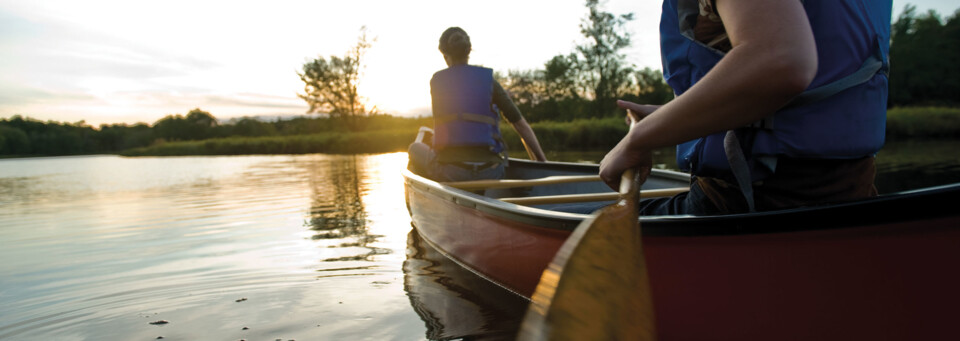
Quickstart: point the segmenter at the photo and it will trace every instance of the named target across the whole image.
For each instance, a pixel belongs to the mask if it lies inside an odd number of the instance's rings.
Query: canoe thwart
[[[499,200],[520,205],[534,205],[553,204],[602,201],[610,201],[620,199],[620,193],[609,192],[607,193],[594,193],[586,194],[564,195],[541,196],[531,197],[520,197],[500,198]],[[689,187],[677,187],[675,188],[659,189],[640,191],[640,199],[648,198],[667,197],[689,191]]]
[[[516,179],[499,179],[477,180],[453,182],[443,182],[442,184],[453,187],[466,190],[525,187],[559,184],[581,182],[594,182],[601,181],[599,175],[579,175],[575,176],[548,176],[543,178],[522,180]]]

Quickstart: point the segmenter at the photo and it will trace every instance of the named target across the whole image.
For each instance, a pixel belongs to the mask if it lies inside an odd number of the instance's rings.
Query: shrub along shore
[[[5,120],[0,120],[0,140],[20,138],[22,145],[31,144],[48,146],[47,151],[40,149],[25,153],[0,153],[0,157],[71,155],[112,153],[127,156],[226,155],[257,154],[292,154],[323,153],[334,154],[379,153],[404,151],[416,136],[418,127],[432,123],[430,119],[405,119],[386,116],[374,120],[383,124],[370,124],[366,130],[359,132],[351,132],[332,126],[319,129],[314,133],[299,132],[277,133],[261,136],[231,136],[192,140],[169,140],[158,139],[152,143],[141,143],[143,147],[117,148],[113,150],[66,150],[57,146],[67,142],[73,147],[85,138],[64,139],[64,135],[53,133],[32,133],[6,134],[14,127],[4,126]],[[620,117],[607,118],[581,119],[563,122],[551,121],[542,121],[531,123],[544,150],[586,151],[607,150],[613,147],[629,130]],[[960,139],[960,108],[938,107],[904,107],[888,109],[887,126],[887,140]],[[98,131],[88,126],[80,127],[27,120],[28,123],[58,128],[65,131],[81,130],[88,140],[96,140],[96,134],[104,134],[108,130]],[[501,128],[503,136],[513,155],[525,155],[519,138],[510,126],[504,122]],[[317,118],[318,122],[327,124],[329,119]],[[140,127],[143,132],[149,132],[150,127]]]
[[[220,155],[259,154],[290,154],[323,153],[337,154],[352,153],[376,153],[404,151],[417,134],[417,130],[409,127],[397,130],[377,130],[362,132],[328,132],[306,135],[251,137],[230,137],[191,141],[163,142],[146,147],[126,150],[119,154],[126,156]],[[611,148],[625,135],[628,129],[621,118],[605,118],[601,119],[584,119],[565,122],[542,121],[531,124],[544,150],[603,150]],[[891,139],[960,139],[960,108],[928,107],[910,107],[906,108],[893,108],[888,111],[887,136]],[[504,123],[501,127],[504,139],[514,155],[524,155],[519,137],[510,126]]]

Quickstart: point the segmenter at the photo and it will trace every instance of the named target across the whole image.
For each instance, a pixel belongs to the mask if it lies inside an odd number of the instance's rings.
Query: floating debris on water
[[[242,302],[247,300],[247,298],[245,297],[238,299],[234,302]]]
[[[249,328],[245,326],[245,327],[242,328],[242,330],[248,330]]]
[[[170,323],[169,321],[165,320],[159,320],[157,321],[151,322],[148,324],[155,325],[164,325]]]
[[[164,337],[163,336],[159,336],[155,339],[164,339]]]

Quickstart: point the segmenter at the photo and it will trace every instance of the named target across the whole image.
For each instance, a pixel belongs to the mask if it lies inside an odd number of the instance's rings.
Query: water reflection
[[[407,257],[403,264],[404,280],[404,287],[411,305],[423,321],[427,329],[426,338],[433,340],[466,339],[473,340],[512,340],[519,329],[520,322],[529,302],[525,299],[493,284],[460,266],[443,255],[423,240],[414,229],[408,236]]]
[[[361,248],[367,250],[365,253],[330,258],[323,260],[328,262],[341,261],[358,261],[369,260],[372,256],[392,253],[390,249],[370,246],[382,235],[371,234],[368,227],[367,210],[364,205],[363,194],[368,184],[361,183],[361,178],[367,175],[358,166],[358,157],[354,155],[336,157],[321,164],[309,164],[311,174],[323,169],[324,177],[313,177],[309,179],[311,191],[313,192],[313,201],[307,224],[314,233],[310,239],[332,241],[339,244],[327,246],[333,248]]]
[[[400,270],[410,224],[403,200],[402,178],[397,171],[407,162],[405,153],[350,156],[316,155],[232,157],[126,158],[102,156],[0,160],[0,329],[0,339],[33,340],[76,340],[181,339],[349,339],[406,340],[423,338],[424,330],[404,293]],[[158,320],[170,321],[164,325],[148,324]]]
[[[912,140],[910,141],[889,141],[877,155],[877,174],[876,185],[881,194],[955,183],[960,182],[960,157],[957,156],[960,149],[960,140]]]

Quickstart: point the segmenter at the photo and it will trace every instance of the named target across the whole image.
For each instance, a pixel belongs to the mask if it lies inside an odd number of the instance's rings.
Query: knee
[[[408,169],[416,173],[423,175],[423,171],[429,169],[428,165],[432,158],[433,153],[431,149],[428,145],[418,142],[413,142],[408,148]]]

